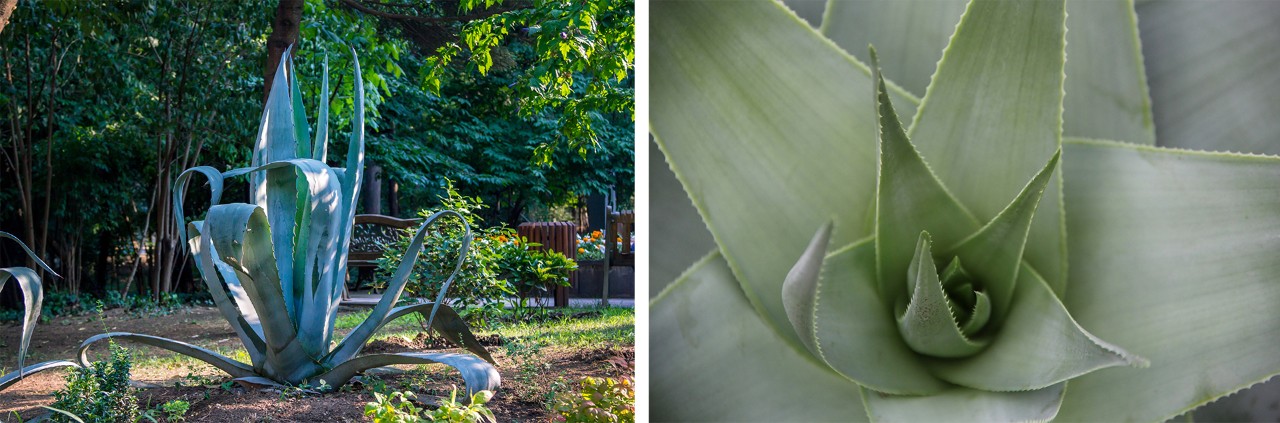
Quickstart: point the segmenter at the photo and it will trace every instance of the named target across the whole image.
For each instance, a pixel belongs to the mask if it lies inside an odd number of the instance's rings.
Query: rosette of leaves
[[[25,367],[25,358],[31,338],[40,315],[43,296],[42,282],[36,270],[25,267],[0,268],[0,292],[10,280],[16,283],[23,297],[22,332],[18,349],[17,370],[7,374],[0,375],[0,391],[16,383],[30,374],[54,368],[76,366],[76,364],[68,361],[60,360],[46,361]],[[18,238],[6,232],[0,231],[0,238],[8,239],[17,243],[30,259],[42,269],[52,275],[59,276],[51,269],[24,243]]]
[[[453,310],[436,302],[394,307],[422,248],[427,227],[451,212],[440,211],[424,220],[382,297],[367,318],[341,340],[335,343],[333,331],[347,270],[347,260],[364,164],[363,83],[353,49],[354,113],[345,168],[332,168],[325,162],[328,140],[328,102],[320,101],[315,137],[311,136],[288,50],[275,73],[249,167],[220,172],[210,167],[193,167],[179,176],[172,193],[177,222],[183,222],[183,196],[191,175],[202,175],[209,180],[212,205],[203,220],[188,223],[187,234],[197,267],[218,308],[240,338],[251,362],[245,364],[204,348],[174,340],[140,334],[114,332],[94,336],[81,343],[79,361],[86,366],[88,347],[104,339],[123,339],[167,349],[204,361],[248,383],[339,387],[366,369],[397,364],[445,364],[458,370],[471,392],[496,389],[500,378],[488,354]],[[432,329],[476,355],[445,353],[358,354],[379,327],[409,313],[422,313]],[[219,204],[225,178],[249,176],[252,203]],[[464,227],[462,249],[469,242],[470,232]],[[326,68],[321,91],[327,93],[329,88]],[[441,295],[447,290],[452,278],[444,280]]]
[[[710,250],[651,302],[653,420],[962,421],[1066,420],[1071,421],[1162,421],[1280,373],[1280,357],[1274,353],[1280,329],[1280,286],[1271,275],[1279,269],[1280,157],[1158,148],[1132,2],[975,0],[967,2],[831,2],[817,30],[775,2],[656,2],[652,10],[652,133],[675,178],[654,177],[654,210],[680,232],[655,233],[654,265],[689,263],[690,246]],[[857,57],[871,41],[884,51],[885,84]]]

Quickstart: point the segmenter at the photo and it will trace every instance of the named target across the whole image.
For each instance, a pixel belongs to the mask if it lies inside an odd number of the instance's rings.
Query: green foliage
[[[496,422],[496,417],[485,405],[495,394],[491,391],[481,391],[471,394],[469,404],[464,404],[456,400],[458,392],[454,386],[448,399],[442,399],[438,408],[427,413],[427,419],[434,422],[451,423],[469,423]]]
[[[448,43],[438,48],[423,73],[424,85],[438,95],[448,66],[464,56],[468,67],[484,76],[495,67],[494,53],[506,40],[527,45],[536,59],[521,71],[512,88],[519,92],[521,112],[523,116],[532,116],[551,111],[559,116],[555,126],[560,138],[539,145],[535,152],[536,160],[543,164],[552,163],[551,153],[562,138],[582,156],[598,141],[595,126],[601,113],[634,114],[633,92],[630,75],[634,65],[634,1],[590,0],[586,1],[540,1],[527,8],[517,8],[467,22],[461,29],[462,44]],[[459,8],[466,12],[480,6],[480,1],[466,1]],[[500,1],[484,1],[486,9]]]
[[[559,415],[553,420],[568,423],[630,423],[635,421],[635,393],[632,379],[625,377],[620,379],[587,377],[579,381],[579,389],[573,392],[566,392],[556,397],[553,409]]]
[[[537,290],[545,290],[547,285],[568,286],[570,273],[578,268],[575,262],[558,252],[537,250],[538,245],[518,236],[513,229],[503,226],[483,228],[478,213],[488,206],[479,198],[461,195],[450,181],[446,181],[445,194],[439,198],[440,206],[418,212],[420,217],[427,217],[444,210],[453,210],[460,214],[461,218],[448,217],[428,234],[419,258],[421,265],[410,275],[407,290],[413,295],[434,299],[447,277],[452,274],[461,250],[464,222],[471,228],[475,236],[466,252],[466,259],[453,282],[454,290],[446,301],[461,308],[470,308],[498,302],[511,295],[518,295],[522,298]],[[416,229],[410,229],[393,244],[387,246],[383,257],[378,260],[380,279],[390,276],[413,238],[417,235]]]
[[[452,423],[475,423],[496,421],[495,415],[484,405],[493,397],[493,392],[485,390],[477,392],[471,396],[469,404],[464,404],[456,400],[458,391],[455,386],[449,398],[441,400],[438,408],[431,410],[424,410],[414,405],[411,400],[416,396],[411,392],[393,392],[388,395],[374,393],[375,400],[365,404],[364,415],[372,419],[373,423],[408,423],[429,422]]]
[[[110,346],[110,359],[93,363],[88,367],[75,369],[66,376],[66,387],[53,393],[55,400],[52,407],[69,412],[87,421],[98,422],[118,421],[123,422],[133,422],[140,416],[135,390],[128,385],[132,363],[132,356],[130,352],[113,342]],[[71,421],[68,417],[61,415],[53,415],[51,420],[63,422]]]
[[[471,307],[499,300],[516,292],[507,280],[499,278],[496,262],[500,259],[498,252],[504,243],[515,242],[515,232],[507,228],[481,228],[477,212],[487,206],[478,198],[462,196],[450,184],[446,184],[447,195],[440,198],[441,206],[420,211],[419,216],[426,217],[444,210],[456,211],[461,217],[445,216],[426,237],[419,258],[420,263],[410,275],[406,287],[409,294],[418,297],[435,298],[446,279],[453,273],[464,241],[465,227],[471,227],[475,237],[465,252],[466,256],[454,280],[452,294],[445,301],[461,308]],[[384,280],[394,272],[412,240],[417,234],[417,229],[410,229],[393,244],[386,247],[383,257],[378,260],[379,279]]]
[[[373,423],[415,423],[424,421],[419,415],[422,410],[416,407],[411,401],[414,396],[413,392],[393,392],[387,395],[378,392],[374,392],[374,401],[367,403],[364,408],[364,415],[372,419]]]
[[[184,400],[176,399],[167,402],[161,405],[160,409],[164,414],[165,418],[170,422],[179,422],[185,420],[185,416],[190,408],[190,403]]]

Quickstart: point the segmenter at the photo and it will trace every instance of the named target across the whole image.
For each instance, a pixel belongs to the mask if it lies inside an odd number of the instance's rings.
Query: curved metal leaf
[[[23,326],[18,353],[17,364],[21,372],[32,335],[41,311],[43,292],[40,279],[34,270],[24,267],[15,267],[11,268],[0,268],[0,291],[2,291],[6,281],[12,279],[17,283],[22,293],[24,310],[22,321]]]
[[[489,362],[496,365],[495,361],[486,349],[475,337],[462,317],[448,305],[432,303],[428,302],[398,307],[392,310],[379,326],[379,328],[405,315],[412,313],[418,313],[429,322],[429,328],[434,330],[450,342],[475,354]],[[434,319],[429,317],[432,312],[436,313]]]
[[[207,349],[187,343],[166,338],[142,334],[122,332],[109,332],[91,337],[82,342],[78,350],[78,362],[81,367],[89,367],[88,350],[91,345],[104,339],[117,338],[140,343],[164,349],[194,358],[207,363],[227,373],[233,377],[248,377],[256,375],[253,368],[243,363],[239,362]]]
[[[469,397],[482,390],[496,391],[500,385],[501,377],[495,368],[487,362],[473,355],[448,353],[400,353],[396,354],[375,354],[358,357],[339,364],[329,371],[314,378],[316,386],[321,380],[331,386],[340,386],[348,381],[358,373],[368,369],[399,364],[444,364],[457,369],[465,382]]]
[[[384,322],[402,293],[409,276],[418,259],[428,228],[441,217],[447,214],[455,215],[463,224],[465,232],[459,255],[453,271],[443,283],[433,309],[428,316],[428,327],[432,326],[439,307],[467,255],[471,240],[471,232],[464,218],[456,212],[445,210],[428,216],[419,227],[416,234],[411,240],[395,272],[389,281],[382,297],[366,319],[343,340],[323,361],[330,363],[340,363],[349,359],[359,353],[363,346]]]
[[[79,367],[79,365],[70,361],[60,360],[53,360],[34,364],[26,367],[22,367],[17,371],[0,376],[0,391],[1,391],[15,384],[27,376],[46,370],[63,367]]]

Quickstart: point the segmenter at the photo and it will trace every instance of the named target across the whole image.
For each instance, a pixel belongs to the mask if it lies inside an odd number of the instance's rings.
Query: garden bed
[[[575,309],[531,322],[496,320],[491,330],[476,328],[477,336],[493,355],[503,378],[502,388],[489,405],[500,421],[548,421],[551,415],[546,406],[548,399],[571,388],[583,376],[613,377],[634,376],[634,315],[630,309]],[[136,355],[132,379],[140,386],[139,403],[145,410],[178,398],[191,404],[186,421],[215,422],[271,421],[363,421],[364,404],[373,400],[372,391],[413,391],[420,395],[447,396],[452,386],[463,387],[453,370],[442,366],[401,366],[397,372],[373,375],[365,385],[350,384],[333,393],[309,394],[294,390],[265,389],[237,386],[224,374],[207,365],[153,348],[126,344]],[[61,317],[42,323],[33,340],[30,362],[72,357],[82,339],[105,330],[135,331],[183,340],[234,356],[238,340],[215,308],[191,306],[166,315],[141,316],[112,310],[102,315]],[[45,413],[39,406],[53,403],[50,393],[65,386],[60,371],[37,374],[0,393],[0,421],[25,421]],[[444,349],[439,341],[422,336],[415,317],[406,317],[390,324],[364,352],[399,352]],[[13,369],[19,329],[10,324],[0,327],[1,366]],[[341,311],[337,331],[340,335],[359,323],[366,310]]]

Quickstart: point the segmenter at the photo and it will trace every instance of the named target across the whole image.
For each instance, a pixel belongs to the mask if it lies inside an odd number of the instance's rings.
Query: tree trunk
[[[280,0],[272,24],[272,31],[267,41],[268,53],[264,75],[265,75],[264,104],[271,90],[275,71],[278,67],[283,53],[289,46],[297,44],[299,37],[299,30],[303,4],[303,0]]]
[[[0,31],[2,31],[7,25],[17,4],[17,0],[0,0]]]

